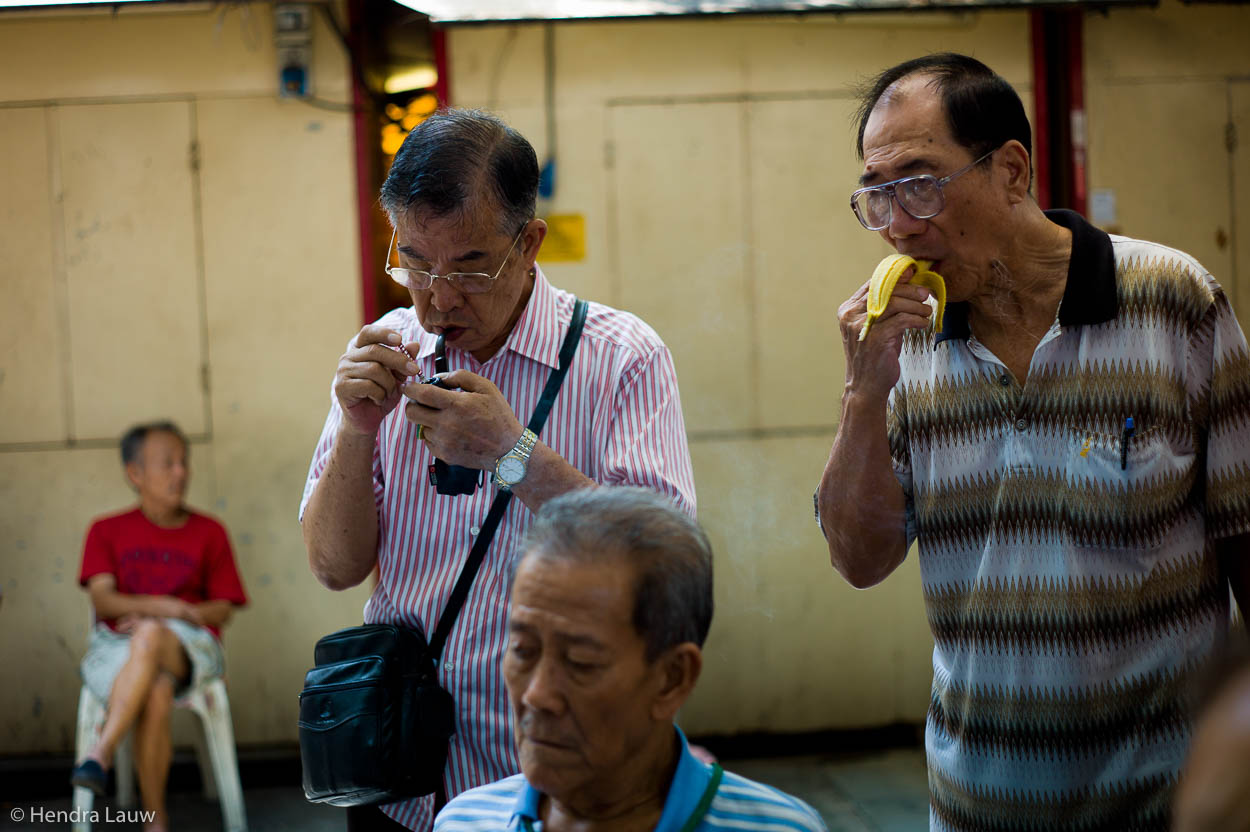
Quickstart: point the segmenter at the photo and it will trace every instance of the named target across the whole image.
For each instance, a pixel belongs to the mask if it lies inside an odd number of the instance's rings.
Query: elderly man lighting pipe
[[[443,786],[447,796],[519,771],[499,665],[505,642],[506,568],[536,509],[565,491],[597,484],[642,486],[660,492],[693,516],[696,496],[672,354],[651,327],[630,313],[591,302],[577,349],[540,437],[525,429],[570,328],[576,298],[550,284],[537,261],[547,225],[534,215],[539,174],[536,155],[526,138],[496,117],[478,110],[440,110],[409,133],[382,187],[381,202],[396,230],[387,273],[409,290],[413,305],[392,311],[353,336],[334,373],[332,404],[309,470],[301,513],[310,569],[325,586],[337,590],[360,584],[376,566],[380,578],[365,608],[365,623],[414,625],[431,634],[496,492],[508,488],[516,497],[505,513],[444,649],[438,682],[451,693],[457,708],[456,732],[450,742]],[[347,810],[349,832],[429,828],[435,814],[435,796]],[[474,493],[451,496],[437,492],[425,473],[436,458],[468,470]],[[450,372],[440,376],[445,389],[415,382],[436,373],[441,346]]]
[[[712,556],[706,536],[691,519],[654,494],[635,488],[603,488],[569,494],[547,503],[532,528],[515,567],[503,670],[514,714],[522,774],[459,795],[437,816],[434,829],[444,832],[530,832],[540,824],[544,832],[650,830],[669,832],[722,829],[825,830],[820,817],[803,801],[696,759],[673,719],[697,683],[702,664],[701,648],[712,618]]]

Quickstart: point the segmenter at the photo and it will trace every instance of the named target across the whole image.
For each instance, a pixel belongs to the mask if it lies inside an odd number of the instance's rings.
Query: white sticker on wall
[[[1096,225],[1104,226],[1116,224],[1116,199],[1114,189],[1094,189],[1091,194],[1089,202],[1090,220]]]

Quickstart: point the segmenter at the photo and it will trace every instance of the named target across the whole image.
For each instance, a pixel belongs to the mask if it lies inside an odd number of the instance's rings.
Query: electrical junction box
[[[280,96],[302,98],[310,96],[312,92],[310,72],[312,55],[312,13],[309,3],[276,3],[274,7],[274,26]]]

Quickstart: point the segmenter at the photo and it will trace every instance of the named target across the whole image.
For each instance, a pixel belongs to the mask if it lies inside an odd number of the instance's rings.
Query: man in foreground
[[[528,830],[636,830],[672,832],[722,828],[824,830],[825,825],[811,807],[796,798],[697,760],[673,718],[694,689],[702,667],[702,648],[713,613],[712,556],[709,543],[697,524],[667,501],[639,488],[608,488],[571,493],[548,503],[533,525],[515,564],[503,671],[515,718],[522,774],[461,794],[438,815],[434,829],[449,832]]]
[[[848,367],[839,430],[816,496],[818,516],[835,568],[853,585],[866,588],[887,578],[917,540],[927,608],[935,641],[933,690],[926,731],[933,830],[1164,830],[1190,727],[1183,692],[1186,678],[1225,639],[1231,586],[1244,612],[1250,596],[1250,385],[1245,341],[1222,289],[1194,259],[1167,246],[1105,234],[1070,211],[1042,211],[1031,196],[1030,128],[1018,95],[1004,80],[975,59],[947,53],[909,61],[881,73],[862,104],[859,130],[863,175],[851,202],[860,223],[945,277],[948,304],[941,334],[929,333],[928,290],[902,283],[862,343],[866,284],[838,310]]]

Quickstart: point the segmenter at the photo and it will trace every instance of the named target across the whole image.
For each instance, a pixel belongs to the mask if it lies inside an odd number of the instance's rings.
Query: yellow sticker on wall
[[[553,214],[544,218],[548,226],[547,234],[539,253],[538,260],[543,263],[560,262],[579,262],[585,260],[585,216],[580,214]]]

